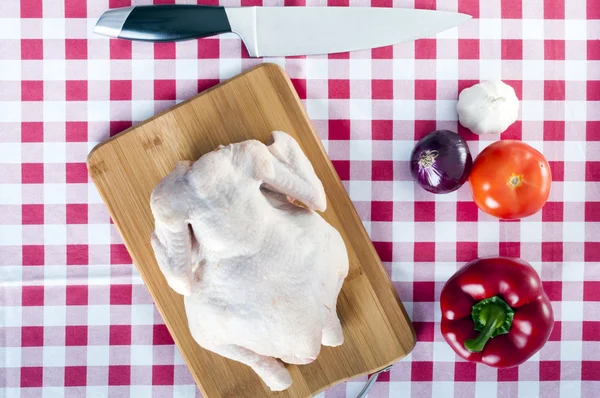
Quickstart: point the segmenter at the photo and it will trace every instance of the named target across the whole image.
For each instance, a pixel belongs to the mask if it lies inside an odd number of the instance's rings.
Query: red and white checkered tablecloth
[[[231,35],[173,44],[154,44],[114,40],[92,34],[93,25],[105,9],[130,5],[130,0],[0,0],[0,397],[189,397],[200,396],[85,169],[87,152],[100,141],[262,61],[280,63],[291,77],[416,327],[418,342],[414,351],[377,382],[369,397],[600,397],[600,0],[263,0],[225,0],[221,5],[384,6],[426,8],[470,13],[475,19],[433,38],[384,48],[338,55],[250,60],[238,37]],[[500,136],[479,138],[458,125],[455,105],[459,91],[479,80],[502,79],[514,87],[521,102],[520,118],[501,138],[520,138],[544,153],[550,163],[554,180],[549,201],[540,213],[518,222],[501,222],[480,212],[471,200],[468,185],[449,195],[433,195],[415,186],[409,174],[408,158],[415,141],[435,128],[449,128],[465,136],[474,155]],[[439,332],[439,294],[444,283],[459,266],[479,255],[517,255],[536,266],[552,303],[557,321],[547,346],[519,368],[499,370],[457,359]],[[364,386],[365,376],[320,393],[320,398],[353,397]]]

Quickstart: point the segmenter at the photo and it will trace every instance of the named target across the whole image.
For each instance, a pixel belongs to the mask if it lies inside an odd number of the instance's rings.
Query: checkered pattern
[[[199,397],[191,377],[139,277],[106,210],[88,177],[84,163],[89,150],[98,142],[262,61],[280,63],[288,72],[416,327],[418,343],[412,354],[379,379],[369,397],[597,397],[600,384],[600,1],[588,0],[328,0],[329,5],[414,7],[466,12],[475,19],[433,38],[374,50],[327,56],[251,59],[235,35],[171,44],[153,44],[111,40],[90,33],[98,16],[108,8],[130,5],[130,0],[2,0],[0,10],[0,397],[69,397],[80,396]],[[484,79],[502,79],[514,87],[521,102],[521,117],[502,137],[522,139],[544,153],[551,165],[554,181],[549,202],[540,213],[518,222],[501,222],[480,212],[471,200],[468,185],[450,195],[434,196],[415,186],[409,175],[408,158],[415,141],[435,128],[456,130],[467,139],[474,155],[500,136],[480,138],[458,126],[455,105],[459,90]],[[542,277],[556,315],[555,328],[545,348],[518,369],[499,370],[458,360],[439,333],[439,294],[444,282],[460,265],[480,255],[517,255],[533,264]],[[352,397],[363,387],[364,376],[321,393],[320,398]],[[264,5],[325,5],[323,0],[263,0]],[[226,0],[223,5],[260,5],[261,0]]]

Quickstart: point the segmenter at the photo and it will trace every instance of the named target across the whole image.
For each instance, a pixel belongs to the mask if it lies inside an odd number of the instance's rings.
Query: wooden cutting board
[[[411,351],[415,343],[415,334],[409,319],[347,194],[306,114],[294,88],[282,69],[274,64],[263,64],[188,100],[99,144],[88,156],[88,169],[137,267],[198,386],[205,397],[307,397],[353,377],[373,372],[400,360]],[[272,393],[249,367],[222,357],[201,348],[190,336],[182,298],[169,288],[157,265],[150,244],[150,237],[154,224],[148,199],[156,184],[171,171],[176,162],[183,159],[195,160],[218,146],[255,138],[268,144],[272,130],[282,130],[294,136],[313,165],[326,190],[328,207],[323,217],[342,233],[349,252],[350,270],[338,300],[338,311],[343,327],[345,343],[337,348],[323,347],[317,360],[310,365],[288,365],[293,379],[293,386],[282,392]]]

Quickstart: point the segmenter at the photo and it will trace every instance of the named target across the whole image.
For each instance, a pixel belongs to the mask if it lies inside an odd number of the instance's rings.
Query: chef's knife
[[[232,31],[241,37],[251,57],[325,54],[380,47],[429,36],[456,26],[469,19],[470,15],[442,11],[393,8],[345,7],[231,7],[188,5],[149,5],[110,9],[101,16],[94,29],[95,33],[117,38],[155,42],[178,41],[199,38]]]

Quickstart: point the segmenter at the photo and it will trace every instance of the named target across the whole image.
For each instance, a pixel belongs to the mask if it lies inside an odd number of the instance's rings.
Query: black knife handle
[[[204,37],[232,31],[224,7],[220,6],[178,5],[151,5],[149,6],[135,6],[125,20],[118,37],[124,39],[144,41],[163,42],[178,41]]]

